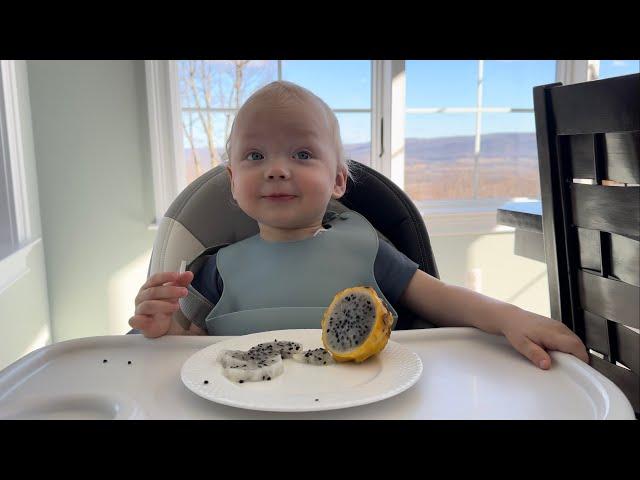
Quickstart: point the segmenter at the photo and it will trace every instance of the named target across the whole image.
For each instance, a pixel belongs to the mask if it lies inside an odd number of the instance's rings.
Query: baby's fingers
[[[176,272],[158,272],[149,277],[140,289],[141,291],[147,289],[151,287],[160,286],[170,282],[175,282],[180,276],[180,274]]]
[[[140,291],[136,298],[136,304],[151,300],[166,300],[170,301],[173,300],[177,301],[178,298],[186,296],[188,292],[186,288],[172,285],[167,285],[163,286],[157,286],[148,288]]]
[[[174,312],[180,308],[178,303],[174,303],[160,300],[149,300],[141,302],[136,308],[134,313],[137,315],[152,315],[161,313],[170,314]]]
[[[170,317],[165,317],[160,319],[156,318],[155,319],[147,315],[135,315],[128,320],[130,326],[141,331],[146,338],[156,338],[166,334],[170,320]]]
[[[543,343],[548,349],[565,352],[573,355],[588,364],[589,362],[589,356],[585,346],[578,336],[571,332],[568,334],[555,334],[543,339]]]
[[[515,349],[527,358],[535,365],[540,368],[545,370],[549,368],[551,363],[551,359],[548,353],[541,347],[527,337],[523,336],[516,339],[509,339]]]
[[[135,315],[131,317],[128,323],[132,328],[144,331],[149,325],[153,320],[150,316],[144,315]]]

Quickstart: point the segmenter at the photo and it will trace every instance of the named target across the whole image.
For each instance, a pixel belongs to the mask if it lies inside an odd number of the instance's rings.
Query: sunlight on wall
[[[49,327],[50,326],[46,325],[41,328],[31,344],[22,352],[21,356],[25,356],[35,350],[43,347],[51,343],[51,336]]]
[[[514,235],[489,234],[480,236],[475,239],[469,244],[467,252],[467,269],[468,275],[481,284],[483,293],[532,312],[548,316],[550,312],[546,264],[541,262],[513,254]],[[481,271],[481,278],[477,280],[473,277],[479,276]]]
[[[150,249],[135,259],[127,265],[120,269],[111,276],[108,286],[108,335],[117,335],[124,334],[131,329],[128,323],[129,318],[133,315],[135,298],[142,284],[146,281],[148,268],[152,250]]]

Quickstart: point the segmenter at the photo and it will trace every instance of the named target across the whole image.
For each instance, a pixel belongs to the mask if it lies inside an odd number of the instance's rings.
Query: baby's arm
[[[585,346],[579,338],[561,322],[523,310],[518,307],[489,297],[465,288],[446,284],[418,269],[400,298],[401,303],[417,314],[442,327],[468,326],[477,328],[492,334],[503,334],[517,350],[539,367],[545,369],[549,368],[551,359],[545,349],[562,351],[572,354],[588,363],[589,359]]]

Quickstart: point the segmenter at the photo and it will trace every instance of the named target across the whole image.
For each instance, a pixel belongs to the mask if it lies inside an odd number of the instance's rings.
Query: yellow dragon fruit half
[[[345,362],[350,361],[361,362],[383,350],[387,344],[393,323],[393,316],[373,288],[360,286],[345,289],[337,293],[329,307],[325,310],[322,321],[322,341],[325,349],[329,351],[337,362]]]

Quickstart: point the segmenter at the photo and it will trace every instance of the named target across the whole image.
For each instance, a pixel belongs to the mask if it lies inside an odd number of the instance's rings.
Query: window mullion
[[[477,189],[479,172],[478,171],[478,163],[481,145],[481,132],[482,112],[483,90],[483,80],[484,60],[478,60],[477,96],[476,125],[474,148],[474,158],[473,181],[472,199],[477,199]]]
[[[371,167],[389,178],[401,188],[404,188],[404,129],[406,104],[405,99],[406,80],[405,75],[405,60],[375,60],[372,66],[372,130]]]

